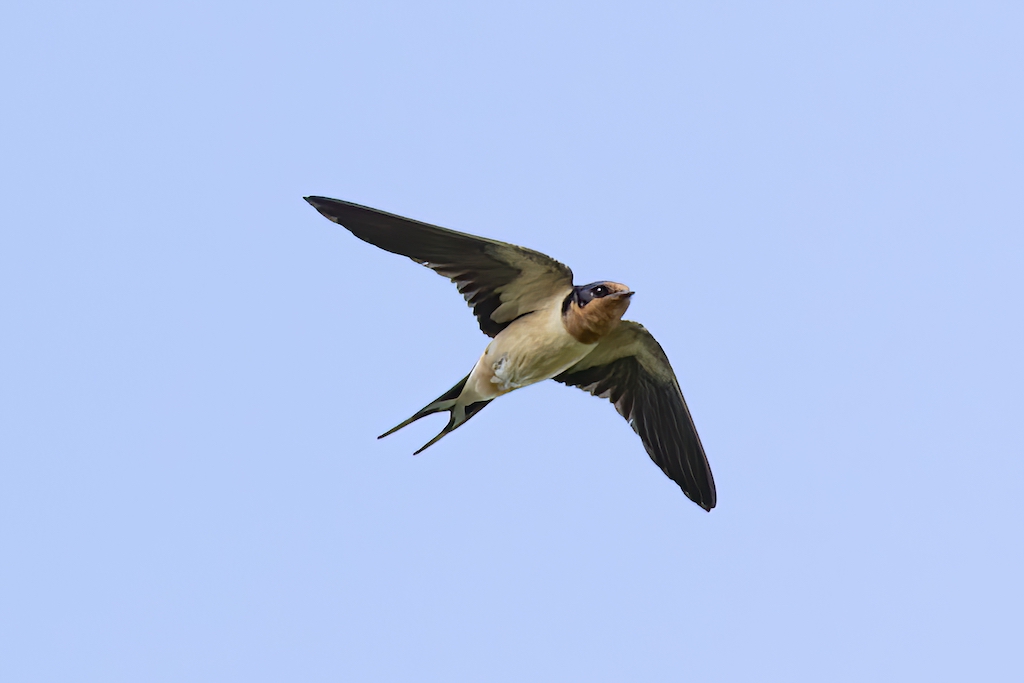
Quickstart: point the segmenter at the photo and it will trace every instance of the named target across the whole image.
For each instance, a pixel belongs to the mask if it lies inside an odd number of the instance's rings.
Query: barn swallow
[[[622,320],[634,292],[622,284],[605,280],[575,287],[570,268],[537,251],[432,225],[351,203],[312,195],[304,199],[324,216],[352,232],[357,238],[390,252],[408,257],[454,282],[474,313],[482,331],[492,339],[470,373],[448,391],[379,438],[384,437],[428,415],[448,411],[450,420],[443,430],[415,453],[421,452],[475,416],[496,397],[549,378],[609,400],[640,437],[651,459],[691,500],[709,512],[716,505],[716,491],[710,467],[676,377],[661,346],[640,323]]]

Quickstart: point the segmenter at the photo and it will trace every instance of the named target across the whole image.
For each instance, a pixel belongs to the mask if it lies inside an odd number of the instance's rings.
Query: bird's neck
[[[616,298],[595,299],[581,307],[576,300],[571,298],[563,308],[562,323],[568,333],[579,342],[585,344],[594,344],[609,333],[616,327],[629,304],[628,300]]]

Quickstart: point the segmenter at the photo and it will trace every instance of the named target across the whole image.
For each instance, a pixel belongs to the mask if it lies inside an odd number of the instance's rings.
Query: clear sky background
[[[886,2],[834,3],[254,3],[20,2],[7,7],[1,27],[0,239],[0,679],[7,681],[1024,681],[1024,418],[1024,10],[1019,2]],[[508,395],[419,457],[410,454],[445,424],[437,416],[379,442],[374,439],[461,379],[487,343],[453,285],[424,268],[360,242],[301,200],[318,193],[531,247],[571,265],[579,283],[612,278],[638,291],[628,316],[647,325],[671,357],[715,472],[719,508],[704,514],[651,464],[639,440],[608,403],[551,382]]]

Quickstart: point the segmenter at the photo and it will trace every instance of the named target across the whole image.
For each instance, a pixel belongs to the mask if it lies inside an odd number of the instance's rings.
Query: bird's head
[[[595,301],[601,301],[602,306],[613,305],[617,307],[621,305],[623,314],[629,303],[629,299],[635,293],[624,284],[607,281],[601,281],[574,288],[574,296],[578,305],[582,308]]]
[[[631,297],[634,293],[624,284],[607,281],[603,281],[581,286],[575,286],[563,305],[563,320],[566,328],[574,338],[583,343],[594,343],[611,331],[628,309]]]

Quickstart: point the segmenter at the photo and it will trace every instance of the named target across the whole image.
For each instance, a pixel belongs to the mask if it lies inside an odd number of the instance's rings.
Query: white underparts
[[[496,384],[501,392],[506,392],[520,388],[525,385],[515,382],[509,374],[510,367],[507,361],[507,354],[503,354],[497,361],[492,364],[493,375],[490,379],[490,382]]]
[[[458,400],[464,405],[493,399],[517,389],[554,377],[586,356],[595,347],[580,342],[568,333],[563,323],[561,306],[567,292],[559,291],[546,305],[530,314],[518,318],[501,331],[489,344],[475,365]]]

